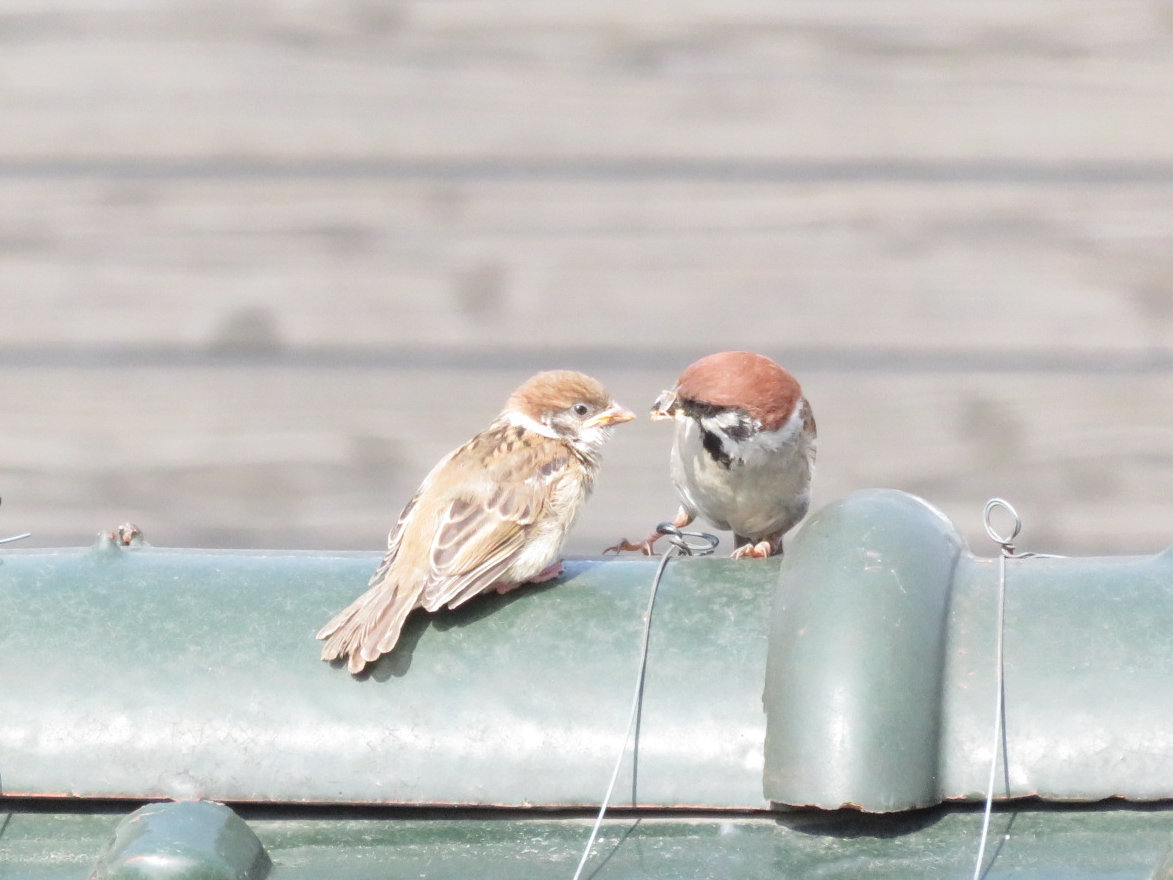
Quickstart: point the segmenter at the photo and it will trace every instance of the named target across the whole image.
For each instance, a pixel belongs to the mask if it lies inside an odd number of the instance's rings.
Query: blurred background
[[[954,519],[981,554],[993,554],[980,517],[989,496],[1006,496],[1025,518],[1021,549],[1083,554],[1155,552],[1173,543],[1173,6],[1171,0],[561,0],[0,0],[0,536],[31,530],[22,547],[85,544],[129,518],[160,546],[375,549],[432,463],[488,423],[514,386],[538,369],[566,367],[590,371],[639,412],[696,356],[731,347],[762,351],[789,367],[803,383],[821,429],[815,507],[865,486],[917,492]],[[567,550],[592,555],[622,536],[641,537],[677,505],[667,478],[668,426],[643,419],[616,429],[600,484]]]

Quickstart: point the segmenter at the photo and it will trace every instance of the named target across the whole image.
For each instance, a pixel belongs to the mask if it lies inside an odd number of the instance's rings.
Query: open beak
[[[618,404],[615,404],[599,413],[586,423],[586,427],[608,427],[617,424],[630,421],[636,418],[635,414],[630,410]]]
[[[657,420],[672,419],[675,413],[676,395],[675,391],[669,391],[665,390],[655,401],[650,412],[650,417],[653,421]]]

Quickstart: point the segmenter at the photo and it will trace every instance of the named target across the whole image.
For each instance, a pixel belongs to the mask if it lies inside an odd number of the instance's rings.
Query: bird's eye
[[[590,411],[590,407],[586,404],[580,402],[572,406],[573,411],[578,417],[586,417]]]

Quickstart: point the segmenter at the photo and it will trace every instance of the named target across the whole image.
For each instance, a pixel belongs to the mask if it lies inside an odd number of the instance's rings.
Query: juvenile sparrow
[[[355,674],[395,646],[407,615],[419,606],[431,613],[446,605],[452,609],[485,591],[507,592],[524,583],[536,583],[558,577],[563,567],[557,556],[578,511],[591,492],[600,464],[601,449],[614,425],[634,419],[634,413],[617,404],[600,382],[575,371],[552,371],[536,374],[513,392],[502,411],[486,429],[439,461],[427,476],[389,534],[387,553],[370,580],[368,590],[316,634],[326,641],[321,654],[324,661],[348,656],[348,670]]]
[[[771,359],[755,353],[733,351],[708,355],[684,369],[673,390],[663,392],[653,405],[651,419],[675,419],[675,435],[669,470],[682,506],[672,524],[681,529],[701,515],[719,529],[731,529],[735,535],[733,557],[763,557],[782,553],[783,536],[806,515],[810,500],[810,485],[816,454],[816,426],[813,413],[796,379]],[[639,550],[650,555],[658,533],[635,545],[625,540],[609,550]]]

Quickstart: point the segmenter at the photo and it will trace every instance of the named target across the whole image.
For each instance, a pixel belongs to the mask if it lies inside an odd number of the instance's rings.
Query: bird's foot
[[[564,570],[563,561],[557,560],[530,578],[523,581],[498,581],[493,588],[496,593],[502,595],[506,594],[525,584],[535,584],[550,581],[560,576]]]
[[[556,578],[562,575],[564,570],[564,566],[562,560],[556,560],[541,571],[536,575],[528,579],[526,583],[542,583]]]
[[[602,552],[606,554],[611,553],[617,554],[623,551],[637,551],[647,556],[656,555],[653,548],[656,541],[665,536],[658,529],[641,542],[635,543],[623,539],[617,544],[607,548]],[[694,518],[685,508],[681,506],[671,524],[677,529],[682,529],[691,524]]]
[[[563,574],[564,566],[562,560],[557,560],[549,565],[539,572],[521,583],[530,584],[544,583],[557,578]],[[497,584],[496,591],[500,594],[507,593],[521,585],[519,582],[512,584]]]
[[[780,554],[781,550],[780,546],[776,547],[774,543],[768,540],[755,543],[751,542],[737,547],[731,554],[731,558],[737,559],[746,558],[765,558],[775,555]]]
[[[618,554],[624,551],[637,551],[647,556],[655,555],[653,547],[656,541],[664,536],[657,531],[643,540],[643,541],[636,543],[631,542],[626,539],[621,539],[620,542],[603,550],[603,554]]]

